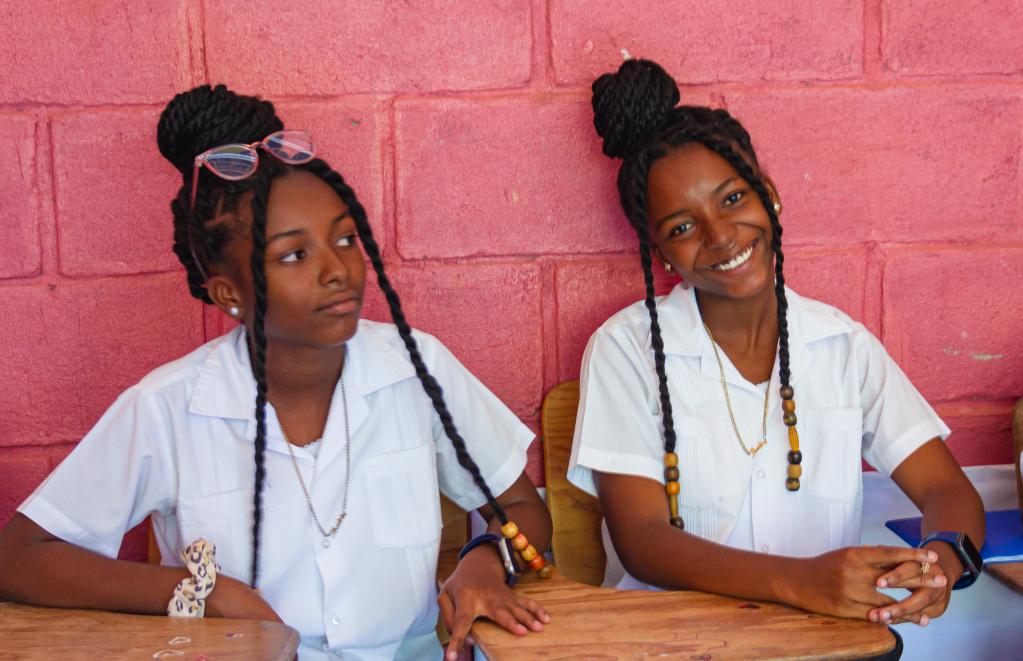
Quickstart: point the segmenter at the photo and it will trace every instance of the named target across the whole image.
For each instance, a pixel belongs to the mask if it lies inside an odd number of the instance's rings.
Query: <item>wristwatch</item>
[[[956,581],[952,589],[959,589],[967,587],[973,584],[982,572],[983,566],[983,559],[967,534],[963,532],[945,531],[938,531],[928,534],[917,547],[922,547],[933,541],[941,541],[950,544],[964,568],[964,572]]]
[[[463,547],[459,553],[458,558],[460,560],[470,551],[480,545],[492,543],[497,546],[506,577],[506,582],[509,587],[514,586],[517,580],[517,575],[521,573],[509,548],[509,541],[493,533],[484,533],[473,538]]]

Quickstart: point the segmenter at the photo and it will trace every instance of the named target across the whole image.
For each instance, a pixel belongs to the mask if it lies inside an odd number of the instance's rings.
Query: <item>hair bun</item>
[[[273,104],[255,97],[236,94],[223,85],[215,86],[203,85],[177,95],[170,101],[160,116],[157,131],[157,141],[161,154],[179,170],[186,179],[190,177],[195,157],[210,148],[226,143],[251,143],[262,139],[271,133],[283,129],[283,124],[276,114]]]
[[[659,65],[653,61],[641,59],[624,61],[616,73],[601,75],[592,85],[592,103],[595,130],[603,139],[603,153],[611,157],[622,158],[659,128],[680,100],[680,94],[674,79]]]

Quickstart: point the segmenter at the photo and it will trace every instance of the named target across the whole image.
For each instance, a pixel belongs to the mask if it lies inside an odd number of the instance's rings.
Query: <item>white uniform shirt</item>
[[[768,444],[752,457],[745,455],[734,435],[722,390],[719,367],[699,313],[694,291],[678,287],[656,302],[665,350],[669,392],[673,409],[681,476],[680,514],[689,533],[733,547],[780,555],[804,557],[859,543],[862,499],[861,457],[889,476],[918,446],[935,437],[947,438],[949,431],[872,334],[840,311],[787,290],[791,383],[795,392],[803,471],[799,492],[786,490],[788,439],[780,408],[778,360],[769,386]],[[580,488],[596,496],[592,471],[640,476],[664,483],[662,420],[647,309],[641,301],[610,317],[590,339],[582,364],[579,408],[568,478]],[[720,351],[735,418],[747,447],[755,446],[761,438],[765,386],[748,382]],[[647,587],[623,570],[605,529],[604,540],[608,561],[605,584],[626,588]]]
[[[394,326],[363,320],[350,342],[343,376],[348,400],[352,472],[347,516],[328,549],[313,522],[272,406],[267,406],[267,443],[259,586],[264,597],[285,622],[301,632],[303,660],[332,658],[328,651],[354,659],[439,658],[435,577],[441,530],[439,491],[470,511],[486,501],[458,461]],[[200,536],[215,543],[222,572],[248,583],[251,569],[255,387],[241,327],[160,368],[121,395],[78,446],[19,509],[53,535],[111,557],[117,554],[124,533],[151,513],[163,563],[180,566],[179,551]],[[494,494],[503,493],[523,471],[532,433],[433,337],[417,332],[416,338],[428,368],[441,385],[454,420]],[[319,519],[330,526],[341,510],[345,480],[345,423],[340,387],[336,388],[320,446],[315,455],[299,447],[293,449]]]

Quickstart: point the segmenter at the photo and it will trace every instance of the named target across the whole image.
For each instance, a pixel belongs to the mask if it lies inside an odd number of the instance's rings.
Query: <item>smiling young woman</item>
[[[861,457],[891,477],[924,513],[924,532],[964,531],[978,548],[983,542],[983,513],[979,497],[942,442],[950,432],[868,330],[835,308],[801,297],[784,285],[780,193],[760,167],[749,133],[726,110],[680,105],[677,85],[658,64],[632,59],[593,83],[594,121],[606,155],[623,160],[617,181],[623,212],[637,234],[647,297],[613,316],[591,338],[582,364],[580,404],[569,479],[600,498],[607,523],[608,583],[624,587],[688,588],[786,603],[817,612],[889,622],[910,621],[923,625],[946,609],[953,586],[971,583],[977,570],[958,543],[934,539],[921,548],[860,547]],[[652,268],[655,258],[685,281],[665,297],[654,297]],[[910,595],[898,601],[878,590],[887,587],[907,587]]]

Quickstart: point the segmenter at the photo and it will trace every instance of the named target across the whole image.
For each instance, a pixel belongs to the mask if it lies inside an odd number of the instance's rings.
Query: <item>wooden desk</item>
[[[984,571],[992,575],[1018,592],[1023,593],[1023,562],[1016,562],[1012,563],[1001,563],[986,565]]]
[[[514,661],[530,659],[597,658],[604,660],[652,657],[696,659],[850,659],[876,657],[892,650],[897,642],[886,626],[863,621],[816,615],[777,604],[746,601],[692,591],[621,591],[577,583],[557,573],[545,582],[532,575],[523,578],[514,590],[539,601],[552,617],[542,633],[518,637],[487,621],[477,621],[471,630],[477,645],[491,661]],[[447,576],[454,567],[453,559],[442,554],[440,576]]]
[[[226,659],[253,659],[291,661],[299,644],[299,635],[294,629],[280,623],[214,618],[177,618],[122,614],[99,611],[43,608],[10,603],[0,603],[0,659],[7,661],[49,661],[55,659],[167,659],[171,661],[220,661]]]

